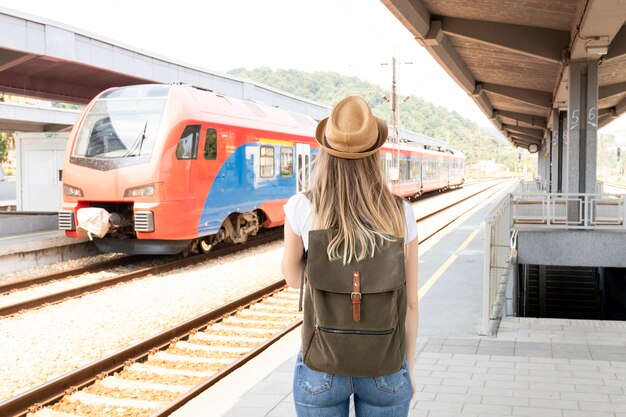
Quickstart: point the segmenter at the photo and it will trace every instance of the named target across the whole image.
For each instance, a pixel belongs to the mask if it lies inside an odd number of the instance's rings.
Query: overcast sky
[[[448,76],[379,0],[169,0],[112,0],[100,1],[78,0],[0,0],[0,5],[75,27],[152,54],[222,73],[239,66],[251,69],[262,66],[309,71],[332,71],[364,79],[389,90],[391,85],[391,66],[381,66],[395,54],[400,62],[413,62],[398,67],[398,89],[403,96],[413,94],[457,112],[485,126],[492,126],[472,100]],[[626,130],[626,118],[622,117],[611,130]]]

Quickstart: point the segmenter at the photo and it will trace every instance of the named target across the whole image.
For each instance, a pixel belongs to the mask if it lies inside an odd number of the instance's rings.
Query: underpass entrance
[[[520,264],[518,272],[518,296],[519,316],[524,317],[553,318],[584,319],[626,320],[626,268],[584,267]]]

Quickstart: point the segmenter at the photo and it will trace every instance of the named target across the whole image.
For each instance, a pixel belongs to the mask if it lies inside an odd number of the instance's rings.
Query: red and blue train
[[[157,85],[112,88],[101,93],[87,106],[72,131],[66,152],[63,176],[63,207],[59,214],[59,226],[70,237],[91,237],[101,251],[146,254],[172,254],[190,250],[207,251],[218,242],[241,243],[264,228],[271,228],[284,224],[283,205],[290,196],[307,188],[311,180],[311,167],[317,151],[313,137],[317,122],[311,117],[182,85]],[[413,197],[425,192],[458,186],[464,182],[464,158],[462,154],[439,146],[425,146],[410,141],[394,147],[389,143],[381,148],[382,168],[389,177],[395,177],[393,191],[403,197]],[[399,155],[399,166],[392,169],[392,160]]]

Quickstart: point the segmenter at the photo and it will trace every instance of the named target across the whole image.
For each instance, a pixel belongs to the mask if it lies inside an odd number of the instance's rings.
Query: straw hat
[[[381,119],[374,116],[366,101],[359,97],[350,96],[340,101],[333,109],[329,118],[324,119],[318,124],[315,137],[320,147],[335,157],[350,159],[357,159],[366,157],[376,152],[386,141],[388,134],[387,124]]]

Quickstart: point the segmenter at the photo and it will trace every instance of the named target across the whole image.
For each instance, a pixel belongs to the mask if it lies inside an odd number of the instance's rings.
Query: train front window
[[[82,158],[93,158],[107,160],[112,160],[128,158],[148,157],[152,154],[166,101],[164,97],[157,98],[101,99],[95,102],[85,117],[77,137],[72,156]]]

